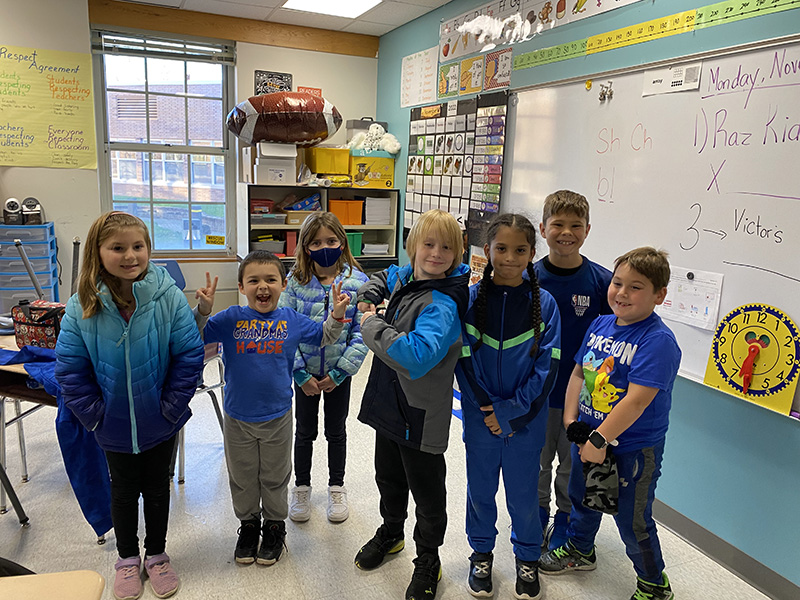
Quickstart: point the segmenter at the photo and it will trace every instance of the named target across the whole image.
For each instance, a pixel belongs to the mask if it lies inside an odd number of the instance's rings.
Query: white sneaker
[[[349,516],[349,510],[347,502],[347,489],[343,486],[330,486],[328,489],[328,498],[327,517],[330,522],[341,522],[346,520]]]
[[[289,510],[289,516],[292,521],[299,522],[303,522],[308,521],[311,515],[311,507],[310,498],[312,487],[303,485],[293,487]]]

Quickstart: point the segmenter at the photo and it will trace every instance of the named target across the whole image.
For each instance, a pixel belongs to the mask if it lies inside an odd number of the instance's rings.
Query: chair
[[[216,390],[220,390],[220,401],[224,400],[224,367],[220,353],[220,348],[218,344],[205,344],[204,367],[213,362],[217,364],[219,375],[219,381],[209,386],[201,382],[196,391],[196,395],[207,392],[211,398],[221,430],[223,429],[223,420],[220,403],[217,399]],[[176,461],[178,466],[178,483],[182,485],[185,481],[185,436],[184,427],[178,432],[178,440],[173,454],[170,472],[174,474]],[[172,259],[152,259],[151,262],[165,268],[175,281],[178,288],[184,290],[186,283],[178,262]]]
[[[220,402],[224,401],[224,364],[221,357],[219,343],[205,344],[204,367],[212,363],[216,363],[218,368],[219,378],[219,382],[209,385],[201,382],[196,391],[195,396],[204,393],[208,393],[211,399],[221,431],[223,431],[223,418],[220,406]],[[182,485],[185,481],[185,427],[178,432],[178,441],[176,445],[176,449],[178,469],[178,483]],[[171,472],[174,472],[176,456],[174,454]],[[220,397],[217,401],[216,390],[220,391]]]

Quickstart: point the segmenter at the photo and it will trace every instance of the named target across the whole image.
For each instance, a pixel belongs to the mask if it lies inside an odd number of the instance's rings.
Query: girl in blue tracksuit
[[[104,214],[93,223],[88,234],[77,294],[68,301],[56,349],[57,361],[55,371],[64,403],[88,430],[93,431],[99,445],[105,452],[111,477],[112,517],[119,555],[115,568],[114,595],[120,600],[137,598],[142,594],[141,563],[138,531],[139,495],[143,497],[145,524],[145,569],[155,594],[162,598],[176,593],[179,583],[165,550],[169,507],[169,471],[176,435],[191,415],[189,405],[203,367],[203,346],[195,320],[185,297],[165,269],[149,262],[151,242],[145,225],[138,217],[115,211]]]
[[[313,443],[317,436],[320,401],[324,393],[324,433],[328,446],[328,498],[327,517],[333,523],[348,519],[349,511],[344,483],[346,456],[346,419],[349,411],[351,379],[358,371],[368,351],[362,339],[360,328],[360,316],[356,307],[357,291],[369,280],[352,254],[344,228],[334,213],[318,211],[308,216],[301,227],[295,255],[296,262],[280,300],[280,306],[286,306],[319,322],[324,322],[333,307],[330,298],[330,287],[341,281],[341,290],[350,293],[352,306],[347,309],[346,316],[352,320],[345,326],[336,342],[321,348],[317,345],[300,343],[294,364],[296,430],[294,444],[295,486],[292,492],[289,515],[293,521],[302,522],[310,518],[311,473]]]
[[[511,540],[516,558],[515,598],[539,599],[538,562],[541,553],[542,531],[538,514],[537,485],[540,453],[544,443],[548,411],[547,399],[556,376],[560,354],[560,317],[554,298],[539,286],[532,265],[536,240],[535,228],[526,217],[502,213],[489,223],[484,251],[488,259],[481,282],[470,288],[470,307],[464,320],[464,351],[455,372],[461,392],[468,489],[466,528],[469,543],[473,550],[467,589],[475,597],[487,597],[493,594],[491,575],[497,511],[495,500],[501,469],[512,526]]]

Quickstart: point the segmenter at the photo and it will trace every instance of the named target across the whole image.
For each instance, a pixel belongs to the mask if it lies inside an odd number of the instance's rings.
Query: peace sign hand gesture
[[[333,316],[335,319],[340,320],[344,319],[346,313],[346,309],[350,302],[350,295],[346,292],[341,292],[342,281],[340,281],[332,286],[332,298],[334,303]]]
[[[203,316],[208,316],[212,312],[215,293],[218,282],[218,278],[216,275],[212,283],[210,272],[206,272],[206,286],[198,289],[195,296],[198,301],[198,312]]]

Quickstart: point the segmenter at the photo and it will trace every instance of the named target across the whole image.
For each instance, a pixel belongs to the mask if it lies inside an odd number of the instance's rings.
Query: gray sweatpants
[[[545,444],[541,453],[539,482],[538,489],[540,506],[550,511],[551,501],[551,486],[554,456],[558,455],[559,463],[556,472],[554,483],[557,509],[562,512],[571,513],[571,503],[568,492],[568,488],[571,466],[571,445],[566,437],[566,433],[563,423],[563,410],[550,408],[548,418]]]
[[[291,454],[293,435],[291,410],[284,415],[271,421],[250,423],[237,420],[225,414],[224,421],[224,445],[234,512],[239,520],[253,519],[263,515],[263,520],[284,521],[288,515],[288,486],[291,475]]]

